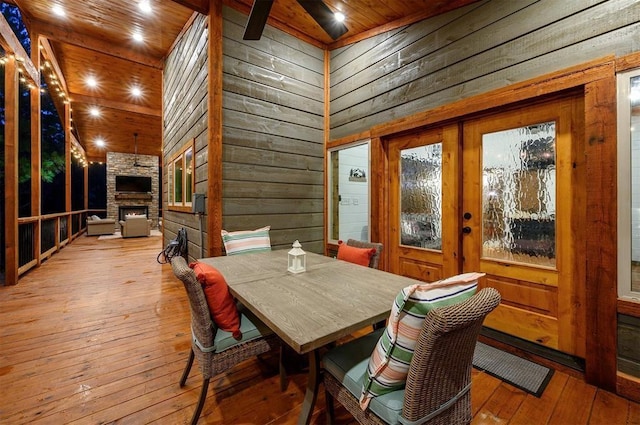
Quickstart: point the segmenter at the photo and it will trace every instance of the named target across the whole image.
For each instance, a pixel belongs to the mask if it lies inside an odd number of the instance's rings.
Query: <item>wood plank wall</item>
[[[640,4],[634,0],[576,0],[559,2],[554,0],[487,0],[368,39],[331,52],[331,141],[369,130],[373,126],[539,76],[608,55],[623,56],[637,49],[637,39],[640,28]]]
[[[195,193],[206,193],[207,181],[207,149],[208,145],[207,134],[208,122],[207,111],[207,60],[207,44],[208,36],[206,16],[198,15],[177,43],[167,59],[163,75],[163,106],[164,110],[163,131],[163,171],[162,180],[164,247],[170,240],[175,238],[180,228],[186,228],[189,241],[189,256],[195,258],[207,255],[206,243],[201,253],[200,222],[195,214],[169,211],[167,207],[167,164],[171,157],[187,143],[195,138]],[[207,241],[206,217],[202,217],[202,239]]]
[[[261,41],[243,41],[242,37],[246,16],[225,6],[223,13],[223,151],[222,201],[223,227],[228,231],[251,229],[271,225],[272,247],[285,248],[298,238],[307,251],[323,252],[324,51],[270,27],[266,27]],[[189,140],[196,138],[196,193],[207,193],[207,38],[206,17],[198,16],[176,45],[167,60],[164,72],[164,163]],[[199,222],[193,214],[168,211],[166,205],[167,178],[165,165],[163,179],[163,221],[165,232],[165,246],[182,226],[188,230],[190,257],[209,256],[206,243],[201,255]],[[203,240],[207,241],[207,229],[203,228]],[[209,205],[207,198],[207,211],[220,206]]]
[[[306,251],[323,252],[324,65],[324,51],[267,25],[260,41],[242,41],[246,16],[226,6],[223,10],[223,204],[223,228],[230,231],[271,226],[271,240],[273,248],[287,248],[298,238]]]

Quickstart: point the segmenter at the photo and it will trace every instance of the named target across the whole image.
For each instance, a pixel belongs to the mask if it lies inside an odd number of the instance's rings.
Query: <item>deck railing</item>
[[[18,218],[18,276],[35,267],[83,233],[86,229],[86,219],[89,214],[102,214],[106,210],[83,210],[66,213],[61,213],[30,217]]]

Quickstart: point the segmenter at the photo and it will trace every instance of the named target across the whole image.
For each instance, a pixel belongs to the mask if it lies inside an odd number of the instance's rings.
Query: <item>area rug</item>
[[[122,238],[122,234],[118,231],[113,234],[109,235],[102,235],[98,237],[98,240],[104,240],[117,239]],[[150,232],[150,236],[153,237],[158,236],[162,236],[161,232],[153,228]]]
[[[554,373],[554,370],[482,343],[478,342],[474,353],[473,364],[474,367],[504,381],[537,397],[541,396]]]

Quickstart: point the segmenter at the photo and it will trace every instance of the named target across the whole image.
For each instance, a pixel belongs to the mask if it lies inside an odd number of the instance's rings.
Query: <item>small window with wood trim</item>
[[[192,205],[192,197],[194,189],[194,180],[193,178],[195,170],[194,151],[194,141],[192,138],[185,146],[172,156],[167,166],[168,173],[167,186],[168,192],[167,197],[169,210],[184,211],[191,211]]]

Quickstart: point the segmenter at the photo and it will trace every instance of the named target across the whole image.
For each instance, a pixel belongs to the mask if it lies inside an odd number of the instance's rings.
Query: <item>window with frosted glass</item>
[[[482,135],[482,251],[483,257],[547,266],[556,266],[556,157],[555,152],[556,130],[555,122],[546,122]]]
[[[400,154],[401,159],[400,168],[400,203],[401,207],[400,222],[400,236],[402,245],[438,250],[442,249],[442,143],[435,144],[402,150]]]
[[[328,234],[329,240],[333,241],[353,239],[366,241],[370,241],[369,220],[369,142],[337,148],[329,152],[328,161],[329,183],[328,191],[329,195]]]

